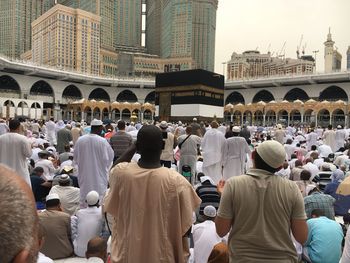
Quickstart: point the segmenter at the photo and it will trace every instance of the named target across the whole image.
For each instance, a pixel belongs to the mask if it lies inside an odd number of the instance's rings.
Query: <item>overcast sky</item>
[[[217,13],[216,44],[215,71],[222,74],[223,70],[222,62],[229,61],[233,52],[241,53],[244,51],[258,48],[261,53],[267,53],[269,44],[271,44],[270,52],[279,52],[286,40],[286,46],[285,51],[286,57],[296,58],[296,49],[299,43],[301,35],[303,34],[303,42],[302,47],[306,42],[306,54],[313,55],[312,51],[319,50],[317,57],[317,72],[324,72],[324,43],[326,39],[329,27],[331,27],[332,38],[339,51],[342,55],[342,69],[346,69],[346,53],[347,49],[350,44],[350,0],[219,0],[219,5]]]

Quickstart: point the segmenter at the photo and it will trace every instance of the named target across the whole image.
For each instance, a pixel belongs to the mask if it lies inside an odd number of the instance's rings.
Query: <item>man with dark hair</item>
[[[88,261],[86,262],[92,262],[97,263],[101,262],[102,263],[106,263],[107,261],[107,243],[104,239],[99,237],[95,237],[95,238],[90,239],[87,245],[87,249],[85,254]],[[102,260],[97,260],[100,259]]]
[[[115,133],[110,139],[110,144],[114,152],[114,161],[116,161],[128,148],[132,143],[133,142],[132,137],[132,136],[125,131],[126,126],[125,121],[121,120],[119,120],[117,124],[116,132]]]
[[[0,165],[0,216],[1,220],[0,227],[0,261],[3,263],[36,263],[39,248],[38,245],[38,218],[35,206],[35,202],[31,190],[26,182],[12,170]]]
[[[86,207],[85,198],[88,192],[94,190],[98,192],[100,196],[100,201],[102,200],[107,189],[108,181],[108,173],[113,161],[114,155],[113,150],[105,138],[101,137],[101,135],[103,128],[103,124],[101,120],[95,119],[91,121],[91,133],[79,137],[75,145],[74,152],[74,159],[78,166],[78,181],[80,188],[80,204],[81,208]]]
[[[310,259],[314,263],[332,263],[339,262],[341,256],[342,248],[343,232],[341,227],[339,223],[326,217],[324,211],[321,209],[314,209],[311,213],[311,219],[307,220],[308,230],[308,236],[307,240],[304,245],[305,249],[303,254],[306,259]]]
[[[48,194],[51,188],[52,184],[52,183],[45,180],[42,177],[44,173],[44,169],[41,167],[35,167],[33,171],[30,176],[31,183],[32,187],[32,189],[38,209],[43,208],[44,208],[44,204],[45,198]]]
[[[31,157],[32,153],[31,145],[26,137],[20,134],[20,130],[21,124],[18,120],[10,120],[9,123],[10,132],[0,136],[0,162],[16,171],[29,185],[31,185],[29,172],[27,158]]]
[[[316,209],[322,209],[326,217],[333,220],[335,219],[334,204],[336,200],[331,196],[327,194],[323,194],[317,187],[314,187],[314,189],[310,190],[308,196],[305,197],[304,200],[306,214],[308,219],[312,217],[311,212]]]
[[[110,190],[105,199],[105,210],[115,218],[113,226],[114,235],[112,235],[111,258],[113,263],[130,262],[141,262],[146,263],[161,262],[186,262],[188,255],[188,232],[192,225],[193,212],[200,202],[190,183],[181,175],[175,171],[160,165],[160,157],[163,145],[162,131],[156,126],[150,125],[141,128],[138,132],[136,146],[134,143],[118,160],[118,164],[112,169],[109,180]],[[130,161],[136,150],[140,153],[141,157],[137,164]]]
[[[71,221],[70,216],[66,213],[62,212],[59,196],[56,194],[51,194],[46,197],[46,210],[40,213],[39,214],[40,223],[44,230],[44,236],[46,237],[46,241],[40,251],[47,256],[53,259],[67,258],[73,254],[73,250],[71,238]]]
[[[271,140],[261,143],[253,153],[254,169],[250,169],[246,174],[229,179],[225,184],[222,180],[218,186],[219,192],[223,191],[216,221],[216,227],[218,235],[223,237],[231,230],[229,241],[230,255],[230,261],[235,262],[298,262],[296,251],[290,235],[291,232],[299,243],[304,243],[307,237],[307,231],[306,218],[302,196],[296,184],[292,182],[274,174],[284,163],[286,154],[283,145],[276,141]]]

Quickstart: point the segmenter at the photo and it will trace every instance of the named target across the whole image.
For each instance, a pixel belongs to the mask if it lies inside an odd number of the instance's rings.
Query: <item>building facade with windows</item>
[[[246,51],[241,54],[233,53],[231,57],[231,60],[227,62],[227,80],[235,80],[264,77],[269,76],[285,75],[289,75],[312,74],[314,70],[314,59],[310,56],[302,56],[298,59],[288,58],[284,58],[272,57],[270,52],[266,54],[260,54],[260,52],[256,50],[252,50],[250,51]]]
[[[218,0],[195,0],[191,1],[175,0],[148,0],[147,5],[146,38],[146,49],[152,54],[160,55],[163,58],[168,58],[191,57],[196,63],[197,67],[208,70],[213,71],[214,69],[216,18],[216,13],[218,5]]]
[[[32,61],[37,64],[53,66],[66,70],[75,71],[81,73],[96,75],[100,73],[99,67],[100,55],[100,17],[92,13],[79,9],[75,9],[58,4],[32,23],[33,44],[32,53]]]
[[[19,58],[21,54],[31,49],[31,23],[55,5],[55,0],[33,0],[29,1],[19,0],[0,0],[0,53],[12,58]]]

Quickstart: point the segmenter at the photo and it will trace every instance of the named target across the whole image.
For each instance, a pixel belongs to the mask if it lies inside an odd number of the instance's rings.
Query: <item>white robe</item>
[[[324,144],[325,144],[331,147],[331,148],[334,153],[337,149],[336,148],[335,131],[331,130],[328,130],[324,132],[323,137]]]
[[[226,182],[230,177],[244,174],[244,170],[246,159],[246,155],[251,153],[249,146],[246,141],[243,137],[232,137],[227,139],[225,145],[224,149],[223,162],[224,169],[223,170],[223,178]]]
[[[224,136],[221,132],[216,129],[209,129],[205,134],[202,140],[202,144],[201,145],[202,149],[203,161],[203,173],[208,176],[212,178],[216,185],[222,178],[222,172],[223,152],[226,140]]]
[[[312,132],[308,134],[307,134],[306,138],[307,144],[307,150],[310,151],[312,145],[316,145],[317,147],[318,143],[317,141],[318,137],[317,133],[313,132]]]
[[[345,141],[347,138],[347,134],[346,130],[342,129],[338,129],[335,133],[336,147],[335,146],[336,150],[334,151],[338,151],[341,147],[344,147]]]
[[[63,186],[57,185],[52,187],[49,194],[58,194],[62,206],[63,212],[65,212],[72,216],[73,215],[79,210],[80,189],[72,186]]]
[[[30,144],[25,136],[15,133],[7,133],[0,136],[0,164],[3,164],[14,170],[31,186],[31,183],[29,174],[27,158],[29,158],[32,154],[32,150]]]
[[[197,263],[207,263],[210,254],[215,245],[223,241],[222,240],[216,233],[215,223],[211,220],[207,220],[202,223],[197,224],[193,226],[192,235],[193,233],[194,249],[194,262]]]
[[[98,192],[100,196],[100,201],[103,199],[108,185],[108,174],[114,158],[114,152],[107,140],[95,134],[88,134],[82,136],[77,140],[74,151],[74,160],[78,167],[78,180],[80,188],[80,203],[81,207],[86,207],[85,199],[88,192],[94,190]]]
[[[50,142],[51,145],[55,145],[57,143],[56,134],[56,125],[53,121],[49,121],[46,123],[47,137],[46,139]]]

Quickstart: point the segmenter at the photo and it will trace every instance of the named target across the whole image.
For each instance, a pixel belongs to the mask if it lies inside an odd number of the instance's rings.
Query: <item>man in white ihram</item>
[[[247,154],[251,153],[249,146],[244,138],[239,136],[240,131],[240,127],[234,126],[232,129],[233,137],[227,138],[224,149],[223,160],[223,167],[224,165],[223,174],[223,178],[226,182],[230,177],[244,174],[244,169],[246,161]]]
[[[87,194],[86,198],[86,202],[88,207],[84,209],[80,209],[72,219],[72,239],[74,248],[74,252],[77,256],[81,257],[85,257],[86,248],[89,240],[93,238],[101,235],[103,224],[103,219],[101,207],[99,205],[99,195],[96,191],[92,191]]]
[[[80,208],[86,207],[85,198],[88,193],[93,190],[97,191],[100,197],[99,200],[102,200],[106,191],[108,183],[108,174],[114,158],[114,152],[107,140],[100,136],[103,129],[103,124],[101,120],[95,119],[91,121],[91,133],[81,136],[77,141],[74,150],[74,160],[78,166],[78,180],[80,188]]]
[[[211,124],[211,128],[205,134],[202,140],[202,145],[201,143],[203,154],[202,152],[203,158],[203,173],[207,176],[209,176],[217,185],[222,178],[222,168],[223,152],[226,140],[224,136],[218,129],[218,124],[215,120]]]
[[[208,205],[203,210],[205,221],[201,223],[194,225],[192,231],[194,243],[194,263],[207,263],[210,254],[215,245],[222,242],[222,238],[217,235],[214,221],[216,216],[216,210],[214,206]]]

